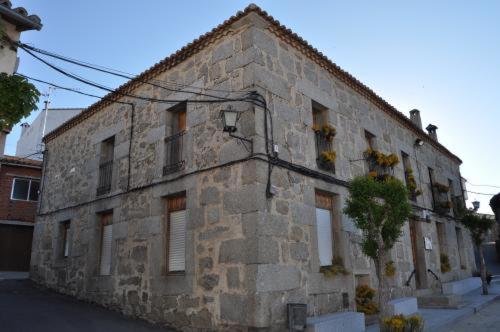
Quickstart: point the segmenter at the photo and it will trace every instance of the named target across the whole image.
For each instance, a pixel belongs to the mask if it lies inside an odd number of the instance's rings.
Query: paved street
[[[495,301],[494,303],[486,307],[477,313],[466,318],[447,328],[449,332],[468,332],[472,331],[483,332],[496,332],[500,330],[500,301]]]
[[[69,297],[38,288],[30,280],[0,280],[0,331],[19,332],[51,332],[60,331],[81,332],[98,331],[109,332],[116,331],[125,332],[129,331],[151,332],[170,331],[165,329],[151,325],[146,322],[127,318],[118,313],[93,305],[75,300]]]

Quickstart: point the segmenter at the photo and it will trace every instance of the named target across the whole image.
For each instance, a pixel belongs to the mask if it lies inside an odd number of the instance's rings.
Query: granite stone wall
[[[46,165],[40,211],[35,227],[32,260],[32,279],[59,291],[140,317],[185,330],[247,330],[253,328],[283,330],[286,320],[286,303],[307,303],[309,316],[354,309],[355,286],[362,283],[377,284],[373,266],[360,250],[361,234],[350,219],[341,213],[348,192],[345,186],[325,182],[279,166],[273,166],[271,180],[274,197],[266,198],[268,165],[260,154],[248,159],[249,153],[239,141],[223,133],[220,110],[230,105],[243,112],[237,134],[253,139],[254,153],[265,153],[263,109],[244,102],[216,104],[187,103],[187,129],[184,143],[185,169],[165,176],[162,172],[165,155],[164,137],[169,136],[172,117],[168,110],[173,104],[133,101],[136,105],[131,137],[131,106],[113,103],[47,143]],[[333,145],[337,155],[335,177],[345,181],[366,172],[366,164],[360,159],[365,148],[364,129],[376,135],[377,148],[387,153],[404,151],[409,154],[419,187],[423,192],[414,205],[432,210],[431,195],[427,167],[432,167],[442,183],[451,178],[458,187],[460,181],[459,164],[427,144],[414,151],[416,135],[267,28],[269,24],[253,12],[235,23],[214,42],[176,66],[158,75],[156,79],[212,89],[210,93],[226,97],[242,96],[220,90],[243,91],[256,90],[265,98],[272,117],[274,140],[281,159],[317,170],[312,119],[312,100],[327,108],[328,122],[338,130]],[[435,222],[446,224],[446,247],[453,271],[439,276],[445,281],[468,277],[474,267],[472,248],[464,230],[468,265],[460,270],[454,219],[431,214],[429,222],[417,218],[416,226],[421,266],[418,271],[438,270],[439,260]],[[331,277],[320,274],[315,213],[315,189],[336,194],[335,221],[340,225],[335,252],[343,259],[347,274]],[[165,197],[185,191],[187,210],[186,241],[186,272],[181,275],[166,274]],[[416,286],[414,278],[408,287],[404,285],[414,269],[409,227],[391,253],[397,272],[392,281],[394,297],[412,294]],[[111,276],[98,276],[100,236],[99,213],[114,211]],[[96,197],[101,141],[115,135],[112,189],[108,195]],[[201,99],[185,91],[173,92],[143,84],[133,93],[163,99]],[[69,258],[61,255],[61,221],[71,221],[71,244]],[[426,288],[437,288],[427,274],[421,272],[421,285]],[[431,251],[422,247],[423,236],[430,237],[435,245]],[[403,166],[397,165],[394,175],[403,179]]]

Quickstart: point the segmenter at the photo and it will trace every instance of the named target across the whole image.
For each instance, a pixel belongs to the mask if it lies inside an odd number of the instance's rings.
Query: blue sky
[[[429,123],[437,124],[439,140],[463,160],[462,175],[472,184],[500,185],[500,84],[500,1],[307,1],[254,1],[263,9],[304,38],[340,66],[363,82],[405,114],[413,108],[419,109],[425,126]],[[56,0],[46,1],[32,0],[20,1],[12,0],[14,6],[22,6],[41,17],[44,26],[42,30],[23,33],[22,40],[35,46],[71,57],[133,73],[139,73],[214,27],[249,4],[245,1],[166,1],[94,0],[78,1]],[[32,59],[21,51],[19,72],[88,92],[102,93],[65,78]],[[52,107],[77,107],[90,105],[95,99],[57,90],[52,96]],[[65,65],[64,67],[93,80],[114,87],[124,81]],[[13,154],[20,130],[18,125],[8,137],[6,153]],[[490,213],[488,203],[490,196],[469,194],[469,198],[481,201],[481,211]],[[500,193],[500,188],[481,187],[469,185],[467,190],[485,193]],[[31,122],[38,112],[34,112],[26,121]],[[44,92],[47,87],[40,84],[39,89]]]

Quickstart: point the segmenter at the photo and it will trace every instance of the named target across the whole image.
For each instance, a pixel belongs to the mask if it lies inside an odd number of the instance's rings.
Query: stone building
[[[288,303],[306,303],[308,317],[355,309],[355,287],[360,284],[377,285],[373,266],[360,250],[361,233],[341,211],[348,193],[347,182],[355,176],[369,173],[373,167],[365,158],[367,148],[398,155],[401,162],[393,168],[394,176],[415,184],[413,199],[414,215],[392,253],[397,273],[392,279],[393,298],[441,288],[429,269],[444,282],[468,278],[475,267],[472,248],[467,232],[456,223],[448,201],[461,202],[460,159],[438,142],[435,126],[428,126],[429,134],[423,131],[418,110],[408,118],[258,7],[253,4],[124,85],[45,137],[46,151],[39,216],[35,227],[31,271],[33,280],[76,297],[93,301],[129,314],[183,329],[285,329]],[[221,111],[238,111],[237,130],[221,120]],[[333,141],[311,129],[325,124],[337,129]],[[323,267],[332,264],[344,264],[345,273],[326,277]],[[324,161],[322,152],[337,152],[335,161]],[[449,261],[450,272],[440,272],[444,254]],[[179,88],[172,91],[161,82],[175,82]]]

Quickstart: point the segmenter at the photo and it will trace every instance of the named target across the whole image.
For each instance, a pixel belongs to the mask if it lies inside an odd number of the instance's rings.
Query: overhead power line
[[[234,93],[237,91],[211,89],[207,88],[201,88],[169,81],[164,81],[152,79],[144,80],[140,80],[139,76],[114,69],[90,63],[65,56],[41,49],[19,42],[12,42],[24,50],[28,49],[34,52],[58,59],[59,60],[101,72],[130,80],[135,79],[142,83],[148,84],[170,91],[174,92],[178,91],[178,88],[171,88],[164,85],[155,84],[150,82],[151,81],[159,82],[163,84],[171,84],[185,88],[204,90],[216,91],[228,93]],[[186,92],[198,94],[210,97],[224,98],[224,97],[193,91],[183,91]]]
[[[486,193],[483,193],[477,192],[466,190],[468,193],[482,195],[489,196],[493,196],[497,194]]]
[[[472,186],[481,187],[487,187],[496,188],[500,188],[500,186],[493,185],[479,184],[474,184],[470,182],[467,179],[466,181],[467,183]]]

